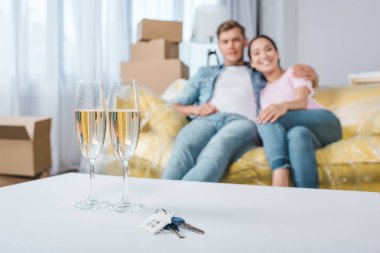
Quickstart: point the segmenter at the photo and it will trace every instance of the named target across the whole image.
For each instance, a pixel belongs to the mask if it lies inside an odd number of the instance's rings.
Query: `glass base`
[[[111,205],[110,202],[106,201],[102,201],[95,199],[91,199],[89,198],[84,201],[78,202],[75,204],[75,208],[87,210],[97,210],[106,208],[110,206]]]
[[[120,202],[116,204],[113,204],[107,209],[113,212],[126,213],[130,213],[137,212],[144,209],[145,208],[142,204],[134,203],[127,201],[121,200]]]

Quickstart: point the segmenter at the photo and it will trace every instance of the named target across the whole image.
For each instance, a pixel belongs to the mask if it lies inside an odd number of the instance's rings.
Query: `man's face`
[[[247,45],[247,40],[242,34],[239,28],[234,28],[227,31],[220,33],[218,40],[218,46],[224,58],[224,64],[227,66],[241,65],[243,62],[244,47]]]

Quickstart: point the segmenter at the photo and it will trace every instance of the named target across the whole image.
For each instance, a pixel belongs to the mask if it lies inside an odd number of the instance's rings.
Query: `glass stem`
[[[128,173],[127,175],[128,167],[128,160],[124,160],[122,161],[123,173],[123,181],[124,193],[121,201],[124,202],[128,202]]]
[[[89,199],[95,199],[96,197],[94,191],[94,183],[95,171],[94,173],[95,169],[95,160],[91,159],[90,160],[90,188]]]

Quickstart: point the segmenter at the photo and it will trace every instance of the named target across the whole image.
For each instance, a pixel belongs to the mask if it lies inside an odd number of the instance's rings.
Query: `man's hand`
[[[287,105],[285,104],[274,104],[269,106],[261,112],[257,118],[258,123],[260,124],[264,124],[269,122],[272,123],[276,122],[276,121],[288,111]]]
[[[298,64],[293,67],[293,76],[297,78],[304,78],[304,79],[312,81],[313,85],[314,88],[318,86],[318,76],[316,72],[311,66],[303,64]]]
[[[187,106],[179,104],[175,104],[175,107],[178,112],[184,115],[188,116],[192,115],[197,116],[206,116],[215,113],[219,111],[215,106],[210,103],[206,103],[202,105],[189,105]]]
[[[192,115],[201,116],[205,116],[213,114],[217,112],[218,112],[218,110],[213,104],[209,103],[206,103],[198,106],[194,106],[193,110],[192,111]]]

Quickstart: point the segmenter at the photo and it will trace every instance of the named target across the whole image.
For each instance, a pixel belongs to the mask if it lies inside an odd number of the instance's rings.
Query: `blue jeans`
[[[196,118],[184,127],[178,134],[174,144],[172,156],[165,169],[163,178],[180,180],[195,181],[218,182],[230,164],[241,156],[247,151],[257,145],[259,139],[256,126],[253,122],[239,115],[226,113],[217,113],[209,116]]]
[[[318,169],[315,154],[315,150],[332,143],[341,139],[342,135],[342,131],[339,119],[330,111],[322,109],[316,110],[296,110],[288,112],[274,123],[258,124],[258,130],[263,142],[266,155],[273,170],[280,168],[289,168],[293,182],[296,187],[314,188],[318,188],[319,184],[318,179]]]

